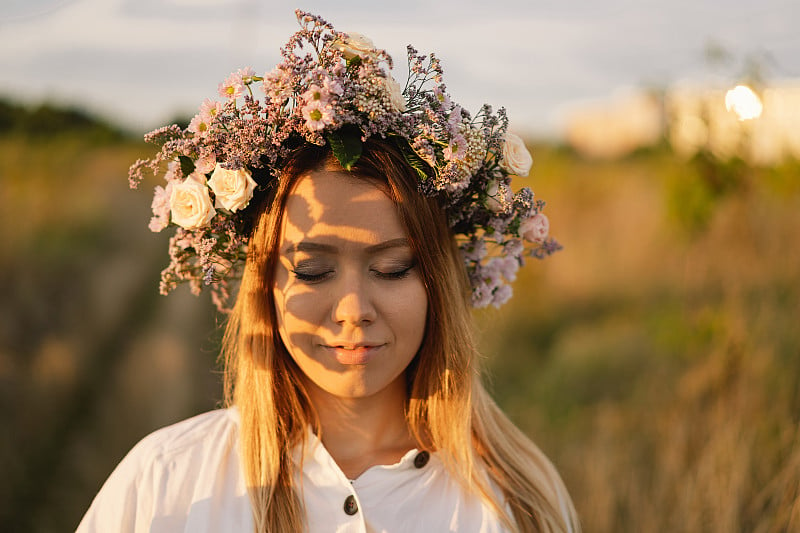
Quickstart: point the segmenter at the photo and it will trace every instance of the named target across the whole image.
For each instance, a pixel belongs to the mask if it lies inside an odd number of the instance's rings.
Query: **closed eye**
[[[333,271],[327,271],[319,273],[309,273],[296,270],[293,269],[292,272],[298,280],[307,283],[317,283],[323,281],[333,273]]]
[[[380,279],[389,280],[397,280],[401,279],[406,278],[409,274],[414,265],[411,265],[407,267],[402,269],[389,272],[384,272],[377,270],[373,269],[372,271],[376,277]]]

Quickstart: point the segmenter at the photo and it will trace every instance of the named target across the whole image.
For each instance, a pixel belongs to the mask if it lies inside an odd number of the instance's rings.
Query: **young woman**
[[[211,285],[221,306],[227,295],[226,283],[243,263],[239,292],[227,326],[225,348],[227,407],[157,431],[138,444],[110,476],[79,527],[79,531],[578,531],[577,519],[565,487],[550,462],[498,409],[482,387],[470,320],[470,305],[501,304],[524,253],[542,257],[558,247],[546,234],[546,220],[528,190],[511,193],[510,175],[526,173],[530,163],[500,121],[486,109],[478,122],[452,103],[441,87],[438,63],[426,70],[412,49],[412,72],[419,76],[400,93],[381,66],[389,59],[362,36],[340,34],[316,16],[297,14],[304,27],[284,49],[285,62],[263,78],[244,70],[219,88],[229,101],[224,107],[207,102],[187,132],[160,130],[169,137],[154,165],[175,158],[166,187],[155,192],[153,230],[173,223],[179,227],[171,245],[172,265],[163,273],[165,291],[181,280]],[[240,108],[235,93],[263,80],[266,94],[263,105],[250,96]],[[309,43],[317,56],[295,54],[300,42]],[[427,93],[422,87],[432,79],[438,85]],[[487,246],[499,254],[488,258]]]

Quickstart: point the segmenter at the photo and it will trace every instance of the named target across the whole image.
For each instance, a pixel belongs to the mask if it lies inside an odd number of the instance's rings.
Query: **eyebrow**
[[[284,254],[292,254],[298,252],[310,252],[335,253],[339,250],[337,246],[309,241],[302,241],[298,243],[291,243],[284,248]],[[371,254],[394,248],[405,247],[411,247],[407,238],[401,237],[366,247],[364,251],[368,254]]]

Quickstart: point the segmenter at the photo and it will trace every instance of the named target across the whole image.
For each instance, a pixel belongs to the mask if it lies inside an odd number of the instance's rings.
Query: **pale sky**
[[[685,80],[734,84],[747,56],[767,57],[763,64],[770,80],[800,79],[800,43],[796,0],[481,0],[380,2],[373,0],[307,0],[301,4],[280,0],[3,0],[0,27],[0,95],[28,102],[52,101],[82,105],[138,132],[159,126],[179,114],[192,115],[205,97],[215,97],[217,84],[239,67],[252,66],[258,73],[270,70],[279,60],[279,49],[298,27],[293,11],[297,6],[322,16],[340,30],[364,33],[395,58],[395,78],[405,80],[405,46],[412,43],[420,52],[436,52],[443,64],[446,84],[454,100],[473,112],[484,102],[508,108],[512,129],[523,134],[558,136],[568,110],[583,102],[607,99],[621,88],[668,85]],[[735,58],[727,67],[711,69],[705,60],[704,51],[710,40],[722,45]]]

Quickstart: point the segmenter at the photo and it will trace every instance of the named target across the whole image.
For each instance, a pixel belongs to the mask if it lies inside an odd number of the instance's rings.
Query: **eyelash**
[[[386,280],[397,280],[406,278],[409,275],[410,271],[413,267],[413,265],[411,265],[401,270],[386,273],[375,270],[372,270],[378,278]]]
[[[323,281],[325,277],[332,273],[332,271],[329,271],[318,274],[309,274],[297,271],[293,269],[292,272],[298,280],[307,283],[315,283]]]
[[[324,281],[333,271],[328,271],[317,274],[309,274],[292,269],[292,272],[299,281],[312,284]],[[409,274],[414,265],[411,265],[399,271],[389,272],[382,272],[375,270],[371,270],[379,279],[386,280],[398,280],[406,278]]]

